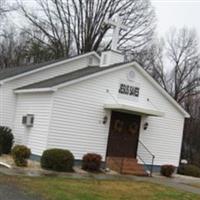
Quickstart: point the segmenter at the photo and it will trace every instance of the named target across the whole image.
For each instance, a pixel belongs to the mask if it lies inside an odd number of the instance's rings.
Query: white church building
[[[0,71],[0,126],[7,126],[12,129],[15,137],[15,143],[27,145],[31,150],[33,155],[41,156],[44,150],[51,148],[61,148],[70,150],[74,154],[76,161],[81,160],[84,154],[91,152],[100,154],[107,166],[115,170],[126,173],[130,173],[135,171],[141,172],[140,164],[145,165],[150,171],[152,163],[156,168],[164,164],[171,164],[178,167],[179,163],[183,134],[184,120],[190,116],[137,62],[124,62],[124,57],[120,52],[116,51],[117,37],[113,40],[112,50],[108,51],[102,53],[101,58],[97,53],[93,52],[78,56],[32,66],[12,68]]]

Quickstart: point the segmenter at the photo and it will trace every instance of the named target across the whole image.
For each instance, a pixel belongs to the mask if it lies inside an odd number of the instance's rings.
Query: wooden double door
[[[136,158],[137,152],[138,141],[139,137],[139,133],[141,118],[140,116],[136,115],[113,111],[112,113],[109,133],[107,151],[107,157],[119,157],[132,158]]]

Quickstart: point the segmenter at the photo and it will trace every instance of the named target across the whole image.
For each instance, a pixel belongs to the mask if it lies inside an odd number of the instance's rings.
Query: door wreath
[[[135,122],[133,122],[133,123],[129,125],[128,129],[128,133],[132,135],[136,134],[138,131],[138,124]]]
[[[114,126],[114,131],[118,133],[122,132],[124,124],[124,122],[120,120],[116,120]]]

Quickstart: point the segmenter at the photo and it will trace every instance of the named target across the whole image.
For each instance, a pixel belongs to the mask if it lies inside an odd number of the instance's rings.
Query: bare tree
[[[6,0],[0,0],[0,15],[1,17],[5,15],[7,13],[13,10],[16,10],[17,9],[16,5],[12,4],[8,4],[8,1]]]
[[[59,53],[60,51],[55,52],[54,46],[53,46],[50,44],[45,42],[46,38],[42,31],[36,28],[37,29],[29,29],[27,33],[27,29],[24,31],[22,31],[22,34],[25,35],[26,43],[26,59],[27,63],[40,63],[46,61],[52,60],[56,58],[61,57]]]
[[[179,31],[175,30],[171,32],[168,38],[167,43],[167,55],[169,59],[169,64],[172,64],[172,70],[168,77],[167,83],[168,87],[168,91],[172,94],[175,100],[182,104],[186,110],[191,114],[191,118],[186,120],[184,131],[183,143],[182,148],[182,153],[181,157],[188,160],[190,164],[191,163],[200,166],[200,158],[199,154],[200,146],[200,136],[199,132],[200,124],[199,118],[200,110],[200,70],[200,60],[198,39],[196,34],[194,30],[184,28]]]
[[[152,44],[142,50],[131,53],[129,52],[128,60],[135,60],[139,63],[140,63],[143,68],[162,86],[166,91],[167,89],[167,74],[164,70],[165,66],[164,59],[164,41],[162,38],[161,40],[155,39]]]
[[[24,29],[24,31],[30,35],[35,40],[37,40],[40,45],[46,48],[48,48],[52,50],[54,55],[54,58],[64,57],[69,55],[71,48],[70,43],[71,45],[71,37],[69,25],[66,21],[65,16],[63,16],[63,14],[59,5],[61,5],[62,1],[50,0],[35,0],[35,3],[37,3],[38,9],[39,12],[37,14],[31,11],[21,2],[19,5],[24,16],[25,16],[29,23],[29,27]]]
[[[199,89],[200,83],[200,59],[198,39],[196,34],[194,30],[184,28],[178,31],[174,30],[170,32],[165,43],[154,43],[150,48],[145,50],[145,54],[140,55],[139,58],[144,66],[148,66],[148,70],[152,75],[162,86],[165,90],[173,96],[176,101],[180,103],[184,106],[184,101],[188,96],[192,96],[197,94]],[[141,56],[144,56],[145,59],[142,59]],[[165,49],[165,51],[162,50]]]
[[[44,61],[53,59],[54,57],[53,52],[47,47],[35,39],[25,32],[17,30],[13,27],[5,29],[3,29],[0,35],[0,69],[9,68],[19,66],[27,65],[35,63],[39,63]],[[35,32],[33,33],[38,35],[36,36],[42,40],[43,35],[40,35],[40,32],[33,31]]]
[[[188,96],[185,100],[185,107],[190,114],[191,116],[191,118],[186,120],[185,124],[183,141],[182,150],[182,156],[181,154],[182,159],[187,159],[189,162],[190,163],[194,164],[200,167],[200,153],[199,155],[200,149],[200,131],[199,133],[200,127],[200,91],[197,95],[193,96]]]
[[[177,101],[181,103],[188,96],[195,95],[200,84],[200,61],[199,46],[197,36],[194,30],[191,30],[184,28],[177,32],[176,30],[172,31],[168,38],[167,45],[167,54],[170,61],[173,66],[173,69],[170,77],[168,81],[169,88],[168,89],[169,91]]]
[[[121,35],[119,45],[121,47],[128,47],[133,50],[141,47],[148,43],[151,39],[153,34],[155,25],[154,22],[155,19],[154,12],[149,0],[95,0],[91,1],[85,0],[34,0],[37,4],[39,12],[37,14],[29,11],[27,7],[20,3],[21,10],[32,26],[35,27],[43,33],[46,39],[42,41],[38,38],[34,36],[39,41],[54,49],[56,57],[68,56],[71,50],[78,54],[80,54],[91,51],[98,51],[100,47],[109,48],[111,41],[105,41],[105,37],[111,27],[104,23],[105,19],[114,18],[118,13],[123,17],[123,22],[127,27],[126,31],[121,30]]]
[[[6,8],[5,3],[5,1],[4,0],[0,0],[0,16],[1,16],[8,11],[8,8]]]
[[[6,29],[2,30],[2,32],[0,38],[0,69],[1,69],[18,66],[22,65],[27,63],[26,56],[27,58],[27,45],[28,47],[27,41],[28,41],[25,35],[21,33],[22,34],[18,34],[16,30],[17,29],[11,28],[7,29],[6,31]]]

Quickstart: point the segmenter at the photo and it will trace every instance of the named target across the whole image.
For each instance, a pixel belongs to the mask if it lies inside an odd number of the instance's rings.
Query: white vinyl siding
[[[28,146],[31,150],[32,154],[41,155],[42,155],[43,150],[46,149],[47,140],[48,134],[49,122],[51,113],[51,109],[52,103],[51,98],[52,94],[46,93],[42,93],[44,94],[24,94],[18,95],[17,100],[16,112],[14,129],[13,130],[15,138],[15,143],[18,144],[23,144]],[[28,114],[33,114],[34,116],[34,123],[33,127],[28,128],[24,125],[22,123],[22,117],[27,115]]]
[[[76,159],[81,159],[84,154],[88,152],[93,152],[101,154],[104,160],[106,155],[108,132],[109,132],[110,111],[104,110],[102,105],[109,103],[122,103],[152,109],[156,109],[165,113],[164,117],[142,117],[140,139],[156,157],[155,161],[155,165],[159,165],[167,163],[178,165],[179,160],[182,137],[184,118],[180,112],[156,89],[152,86],[150,82],[145,79],[136,69],[135,69],[131,67],[86,80],[70,86],[59,89],[54,95],[54,100],[48,140],[48,148],[55,147],[66,148],[72,151]],[[127,80],[127,73],[133,69],[134,69],[136,74],[135,81],[140,84],[140,96],[138,102],[134,101],[124,100],[118,97],[119,83]],[[142,126],[142,122],[149,122],[149,130],[143,131]],[[102,124],[102,120],[106,114],[109,118],[109,119],[106,125]],[[147,156],[141,152],[143,151],[139,145],[138,151],[143,157]]]
[[[66,64],[60,65],[37,72],[5,83],[1,86],[0,87],[1,96],[0,98],[0,102],[2,106],[0,108],[0,125],[7,126],[11,128],[13,128],[14,115],[16,104],[16,96],[13,91],[16,87],[17,88],[47,79],[67,73],[71,72],[72,71],[80,69],[85,67],[88,66],[89,58],[90,57],[86,57],[84,58],[75,60],[71,62]],[[94,58],[94,62],[97,62],[95,56]]]

